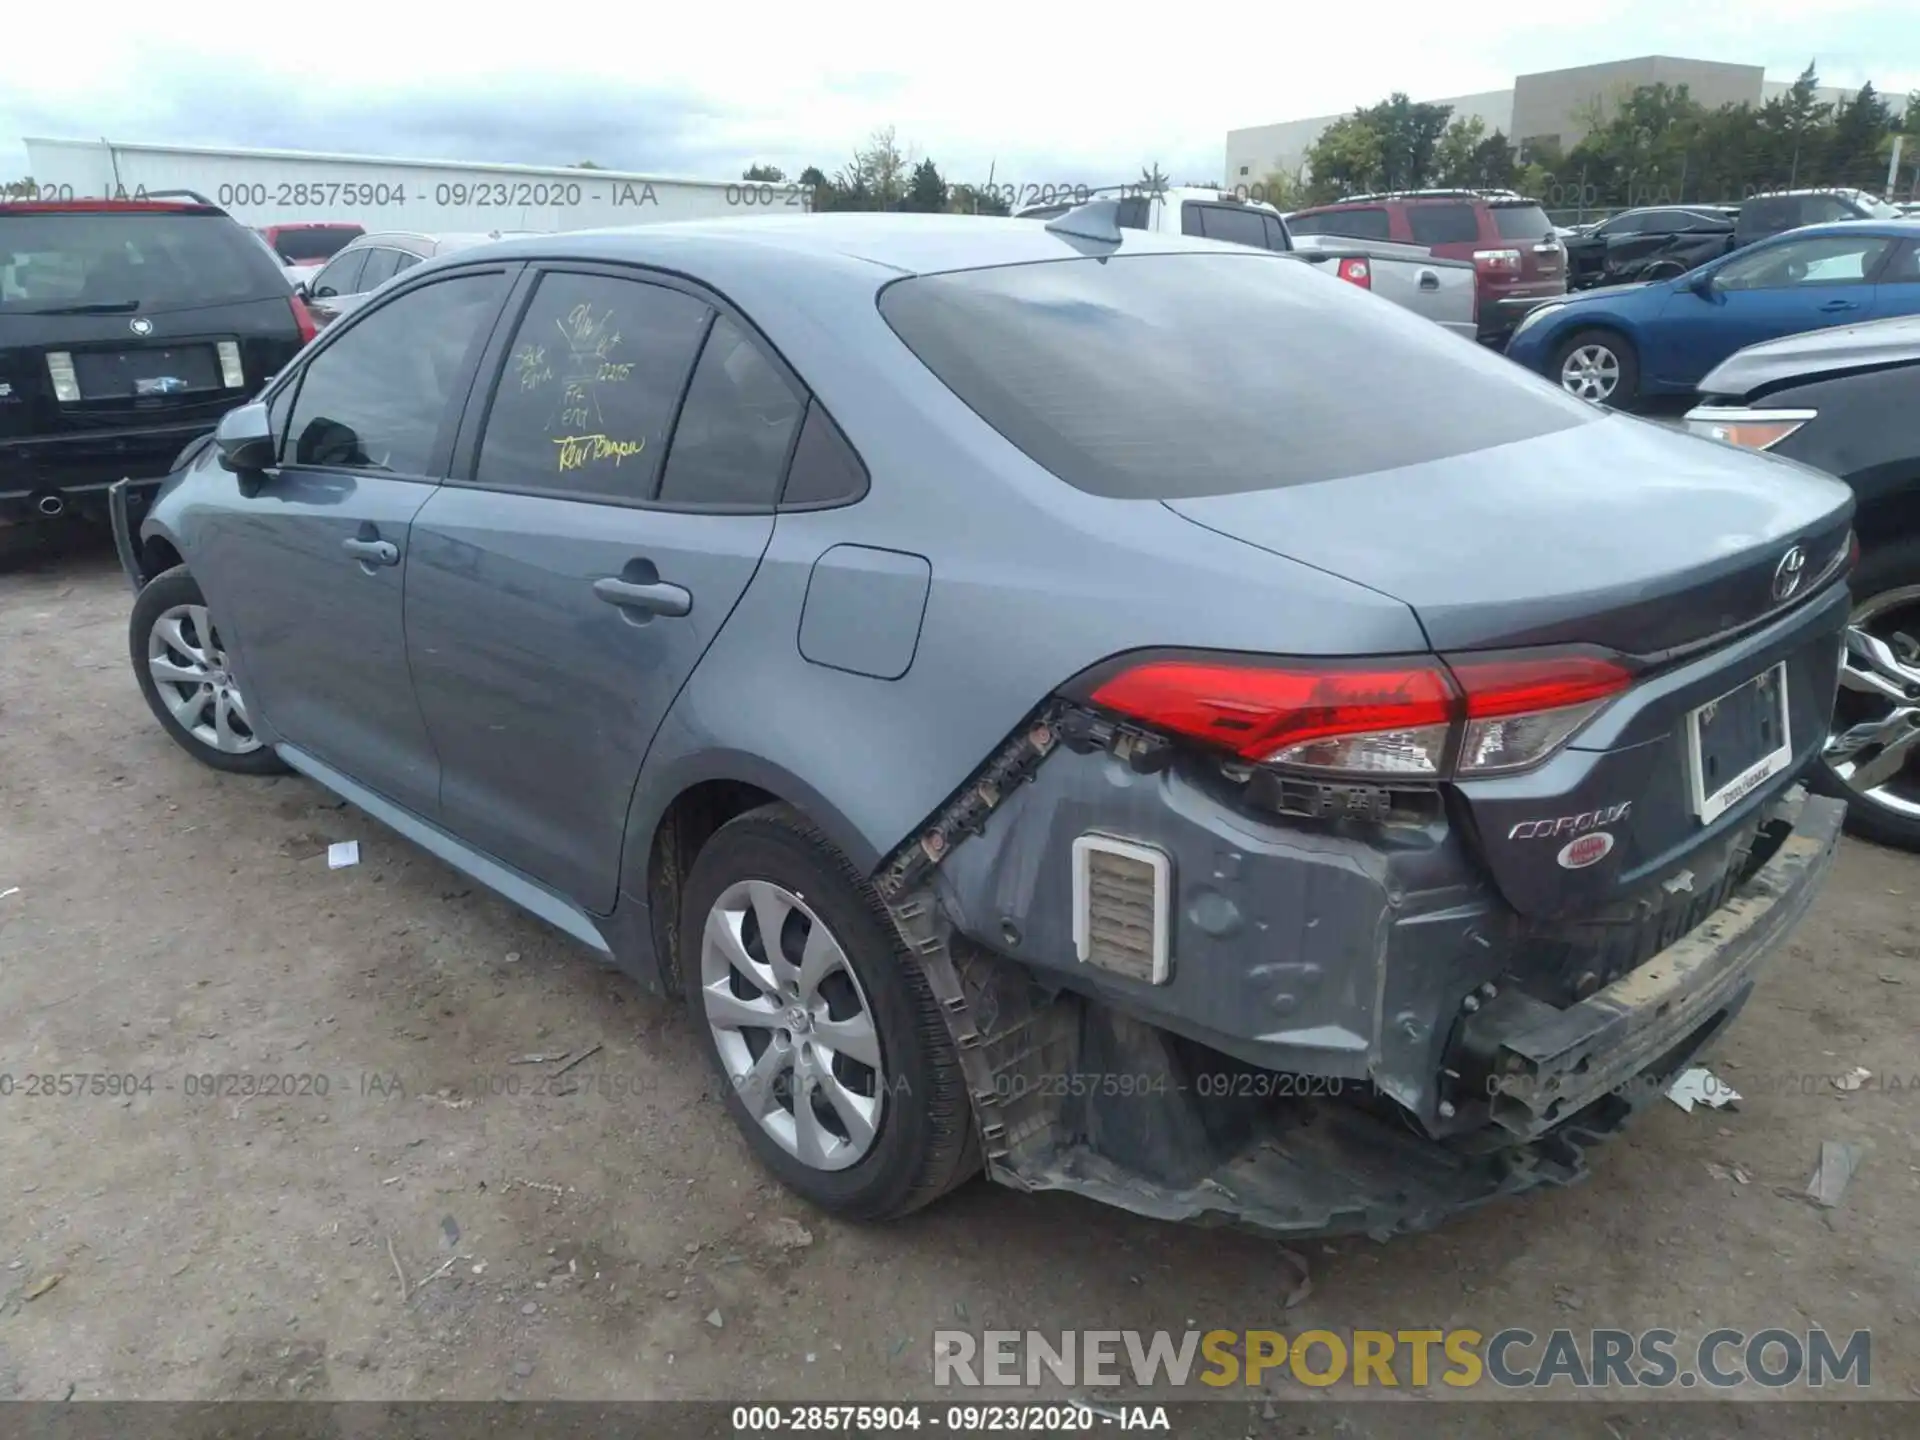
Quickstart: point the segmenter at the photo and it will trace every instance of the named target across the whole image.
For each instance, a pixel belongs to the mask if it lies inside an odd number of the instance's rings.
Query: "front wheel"
[[[1638,358],[1631,343],[1615,332],[1598,329],[1577,331],[1559,346],[1553,357],[1550,373],[1566,392],[1589,402],[1620,408],[1632,404],[1638,393]]]
[[[719,1073],[726,1107],[760,1161],[788,1187],[826,1210],[857,1219],[890,1219],[930,1202],[969,1176],[979,1165],[970,1103],[953,1041],[919,964],[900,944],[892,921],[863,879],[814,827],[788,807],[772,805],[739,816],[718,830],[697,855],[684,890],[679,960],[700,1041]]]
[[[1869,551],[1852,579],[1856,602],[1851,615],[1831,732],[1814,776],[1819,789],[1848,800],[1848,829],[1862,837],[1902,848],[1920,850],[1920,536]]]
[[[284,773],[287,767],[255,732],[247,703],[230,669],[228,655],[198,583],[183,565],[159,574],[138,593],[129,625],[129,655],[143,696],[168,735],[194,758],[213,768],[229,772],[259,775]]]

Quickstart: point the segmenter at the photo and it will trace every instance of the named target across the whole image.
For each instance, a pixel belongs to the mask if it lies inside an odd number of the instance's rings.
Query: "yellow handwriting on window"
[[[547,360],[545,347],[529,343],[521,347],[514,356],[513,367],[520,386],[523,390],[534,389],[552,378],[554,372]]]
[[[644,451],[645,439],[617,440],[602,434],[556,436],[553,440],[558,452],[557,470],[562,473],[583,468],[588,464],[610,460],[617,466]]]

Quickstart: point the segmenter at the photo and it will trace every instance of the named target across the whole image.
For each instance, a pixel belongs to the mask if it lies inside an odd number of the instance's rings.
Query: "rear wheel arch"
[[[143,540],[140,547],[141,564],[149,577],[156,577],[184,564],[184,557],[179,549],[169,538],[162,534],[154,534]]]
[[[670,781],[649,788],[652,804],[637,796],[636,812],[629,822],[628,851],[636,871],[624,888],[647,899],[652,942],[665,994],[678,994],[682,985],[677,960],[684,883],[701,850],[721,827],[739,816],[772,804],[783,804],[820,831],[857,873],[870,874],[883,858],[834,805],[797,777],[743,755],[685,768]]]

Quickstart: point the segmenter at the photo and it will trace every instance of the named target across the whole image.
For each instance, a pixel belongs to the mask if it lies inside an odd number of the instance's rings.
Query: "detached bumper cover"
[[[1370,1082],[1241,1068],[1096,1000],[1041,985],[1026,967],[985,950],[952,931],[931,892],[889,873],[879,885],[907,947],[919,959],[956,1041],[974,1103],[987,1170],[996,1181],[1023,1190],[1068,1190],[1154,1218],[1239,1226],[1284,1235],[1415,1232],[1503,1196],[1585,1178],[1585,1152],[1657,1096],[1745,1003],[1762,961],[1806,912],[1832,863],[1845,807],[1829,798],[1804,798],[1774,854],[1693,932],[1587,1000],[1563,1009],[1507,999],[1483,1017],[1480,1051],[1500,1057],[1487,1089],[1497,1113],[1471,1133],[1442,1140],[1418,1133],[1400,1107]]]
[[[1475,1021],[1485,1032],[1482,1042],[1495,1056],[1489,1087],[1493,1120],[1516,1137],[1529,1140],[1605,1095],[1633,1086],[1640,1076],[1661,1090],[1673,1067],[1659,1062],[1679,1045],[1697,1052],[1743,1004],[1765,959],[1809,908],[1834,860],[1845,809],[1844,801],[1808,796],[1801,805],[1793,830],[1772,857],[1697,929],[1582,1002],[1561,1011],[1517,997],[1508,1014],[1491,1005]]]

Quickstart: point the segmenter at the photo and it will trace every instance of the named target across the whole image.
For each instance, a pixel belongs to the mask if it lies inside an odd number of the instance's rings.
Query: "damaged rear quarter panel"
[[[938,893],[956,929],[978,943],[1030,966],[1042,983],[1073,989],[1265,1069],[1358,1079],[1371,1078],[1419,1111],[1428,1097],[1438,1041],[1433,1026],[1500,958],[1473,940],[1487,899],[1444,824],[1379,828],[1365,835],[1249,815],[1189,763],[1144,775],[1108,752],[1076,753],[1062,746],[996,809],[982,832],[956,843],[935,876]],[[1159,986],[1079,962],[1073,939],[1072,845],[1089,831],[1154,846],[1170,856],[1172,877],[1170,976]]]

